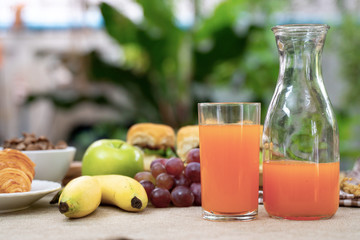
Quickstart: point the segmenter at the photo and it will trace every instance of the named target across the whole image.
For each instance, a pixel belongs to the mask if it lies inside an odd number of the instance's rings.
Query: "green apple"
[[[143,171],[143,154],[141,150],[121,140],[111,139],[103,139],[93,142],[88,148],[85,153],[83,157],[82,164],[82,175],[100,175],[117,174],[132,177],[138,172]]]

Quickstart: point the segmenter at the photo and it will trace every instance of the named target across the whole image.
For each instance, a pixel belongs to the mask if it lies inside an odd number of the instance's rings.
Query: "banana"
[[[100,175],[98,176],[93,176],[93,178],[97,180],[101,187],[102,194],[102,198],[101,202],[105,204],[109,204],[114,205],[124,210],[133,212],[137,212],[143,210],[147,206],[148,202],[148,198],[145,190],[139,182],[132,178],[126,176],[118,175]]]
[[[64,189],[62,189],[58,191],[54,196],[49,203],[52,204],[58,204],[60,196],[63,190]]]
[[[97,180],[92,177],[88,176],[82,176],[77,178],[76,178],[69,182],[62,191],[59,200],[59,211],[67,217],[72,218],[79,218],[87,215],[93,212],[100,205],[101,199],[101,188]]]

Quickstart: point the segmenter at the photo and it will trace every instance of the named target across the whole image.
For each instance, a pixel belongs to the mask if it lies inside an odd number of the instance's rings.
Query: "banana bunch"
[[[147,206],[148,200],[146,192],[142,185],[134,179],[126,176],[118,175],[101,175],[99,176],[81,176],[69,182],[62,191],[58,201],[59,211],[67,217],[72,218],[79,218],[87,215],[93,212],[101,203],[114,205],[124,210],[134,212],[141,211]]]

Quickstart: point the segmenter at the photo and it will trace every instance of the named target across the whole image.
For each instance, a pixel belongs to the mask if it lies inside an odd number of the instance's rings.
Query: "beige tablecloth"
[[[265,239],[269,240],[288,239],[292,240],[303,239],[360,239],[360,208],[340,207],[333,219],[317,221],[295,221],[271,219],[266,214],[263,205],[259,205],[259,215],[257,220],[248,222],[212,222],[201,219],[201,207],[179,208],[174,207],[161,209],[149,207],[140,213],[129,213],[110,206],[100,206],[92,215],[79,219],[71,220],[60,214],[56,206],[47,204],[52,196],[47,196],[37,202],[28,209],[16,212],[0,214],[0,239],[12,240],[41,239],[64,239],[68,240],[75,239],[99,239],[108,240],[131,239],[183,239],[187,240],[214,239],[251,239],[258,240]]]

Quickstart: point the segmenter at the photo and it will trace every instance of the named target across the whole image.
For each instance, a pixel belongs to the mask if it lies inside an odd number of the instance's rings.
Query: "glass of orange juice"
[[[258,209],[259,167],[260,129],[260,103],[198,103],[199,125],[200,148],[201,170],[201,180],[202,198],[203,218],[209,220],[252,220],[256,218]]]

